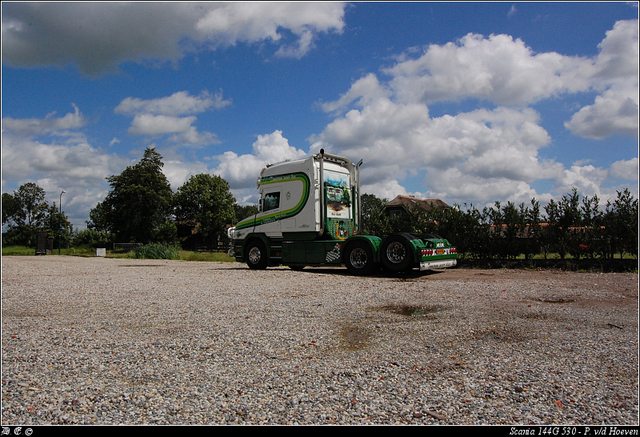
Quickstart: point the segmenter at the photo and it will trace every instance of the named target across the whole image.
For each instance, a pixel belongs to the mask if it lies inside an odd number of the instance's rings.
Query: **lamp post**
[[[60,211],[59,232],[59,256],[61,252],[61,242],[62,222],[62,194],[66,193],[66,191],[62,191],[60,194],[60,201],[59,205]]]

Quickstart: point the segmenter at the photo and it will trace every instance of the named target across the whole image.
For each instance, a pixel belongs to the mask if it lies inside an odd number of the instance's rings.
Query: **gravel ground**
[[[347,276],[345,269],[306,269],[299,273],[283,267],[254,272],[240,264],[48,256],[2,258],[2,425],[75,424],[354,424],[525,425],[529,424],[638,425],[638,274],[602,274],[547,271],[456,269],[397,277],[381,275],[365,278]]]

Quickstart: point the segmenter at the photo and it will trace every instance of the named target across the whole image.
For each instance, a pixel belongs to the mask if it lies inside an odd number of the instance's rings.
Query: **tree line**
[[[506,259],[524,256],[527,260],[541,254],[545,259],[552,254],[564,259],[569,255],[573,258],[596,258],[609,259],[631,255],[638,258],[638,200],[626,189],[617,192],[617,198],[606,202],[603,209],[599,197],[580,196],[575,188],[559,200],[552,199],[542,208],[538,200],[532,199],[530,204],[509,202],[497,202],[481,209],[467,204],[444,208],[423,209],[416,206],[407,209],[403,215],[391,217],[382,213],[386,200],[367,194],[362,197],[363,233],[381,236],[396,232],[406,232],[441,235],[455,245],[463,259]]]
[[[535,198],[529,203],[497,202],[481,209],[467,204],[444,208],[423,209],[416,207],[406,210],[404,215],[391,217],[385,213],[386,200],[370,194],[362,195],[362,234],[382,236],[395,232],[441,235],[457,247],[461,256],[470,259],[510,258],[557,254],[563,259],[569,255],[574,258],[612,258],[638,254],[638,200],[626,189],[617,193],[616,200],[608,200],[603,209],[599,197],[582,196],[574,189],[559,200],[552,199],[543,208]],[[91,209],[86,230],[76,231],[56,204],[49,205],[45,200],[45,191],[34,183],[24,184],[12,194],[2,193],[2,242],[4,246],[17,245],[34,246],[37,231],[44,231],[55,236],[54,245],[108,247],[113,243],[162,243],[173,245],[180,243],[178,227],[187,222],[191,232],[202,241],[226,243],[228,226],[258,211],[256,206],[239,206],[231,193],[228,182],[220,177],[207,174],[194,175],[174,192],[162,171],[162,156],[153,148],[147,148],[142,159],[119,174],[107,177],[110,189],[104,200]]]

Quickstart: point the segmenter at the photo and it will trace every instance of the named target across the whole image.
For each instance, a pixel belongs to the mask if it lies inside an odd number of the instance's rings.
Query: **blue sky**
[[[627,187],[638,197],[638,7],[636,2],[452,3],[377,2],[367,3],[40,3],[2,2],[2,192],[11,192],[27,181],[45,188],[50,202],[57,202],[64,189],[63,208],[75,227],[84,228],[90,211],[110,190],[105,178],[137,162],[146,147],[155,147],[163,155],[164,170],[174,190],[196,173],[218,174],[228,180],[238,203],[256,203],[255,181],[262,167],[269,162],[302,157],[321,149],[363,161],[363,190],[383,198],[408,195],[482,207],[495,201],[527,203],[534,197],[544,203],[576,189],[583,195],[597,195],[605,202]]]

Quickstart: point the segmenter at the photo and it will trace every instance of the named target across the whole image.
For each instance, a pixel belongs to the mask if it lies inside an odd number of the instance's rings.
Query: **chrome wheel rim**
[[[366,267],[367,263],[367,254],[365,250],[361,248],[357,248],[350,253],[350,262],[353,267],[358,268],[362,268]]]
[[[249,252],[248,256],[249,260],[252,264],[258,264],[260,261],[261,257],[261,253],[259,248],[257,247],[252,247]]]
[[[400,263],[404,260],[406,256],[406,252],[405,248],[403,244],[399,242],[392,242],[387,248],[386,253],[387,259],[392,263],[396,264]]]

